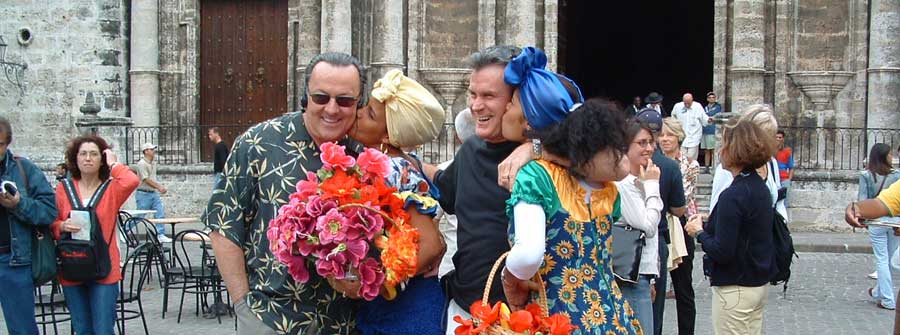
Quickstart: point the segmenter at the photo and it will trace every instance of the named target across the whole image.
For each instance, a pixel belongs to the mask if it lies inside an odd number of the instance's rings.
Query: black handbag
[[[612,227],[612,236],[613,240],[612,255],[613,271],[617,280],[624,282],[633,284],[638,282],[642,251],[646,244],[646,236],[644,232],[629,225],[622,222],[616,222]]]
[[[31,246],[32,258],[32,277],[34,286],[40,286],[52,280],[57,274],[57,267],[56,246],[51,234],[48,226],[32,226],[32,242]],[[24,187],[20,188],[19,192],[24,196],[28,194],[28,177],[18,157],[14,157],[21,175],[24,181]]]

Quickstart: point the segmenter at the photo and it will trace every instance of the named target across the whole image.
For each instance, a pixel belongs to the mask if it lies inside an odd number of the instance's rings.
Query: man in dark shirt
[[[468,308],[473,302],[480,299],[492,265],[509,247],[507,236],[508,218],[505,211],[505,202],[510,196],[509,192],[497,184],[498,173],[497,167],[520,143],[506,141],[502,135],[502,117],[513,94],[513,87],[503,82],[506,63],[521,52],[518,48],[510,46],[495,46],[483,49],[469,57],[470,66],[473,70],[468,87],[471,115],[476,125],[476,137],[468,139],[456,153],[453,163],[444,170],[435,172],[434,180],[441,192],[440,205],[447,213],[457,215],[458,223],[457,241],[458,249],[453,257],[454,270],[442,277],[442,283],[448,290],[451,300],[448,309],[448,330],[452,331],[456,326],[452,319],[454,315],[465,315]],[[504,300],[499,274],[494,279],[489,299],[493,302]],[[426,169],[431,173],[435,169]]]
[[[642,109],[641,104],[642,100],[640,96],[635,96],[631,105],[628,106],[625,111],[626,115],[626,117],[631,117],[636,116],[638,112]]]
[[[658,233],[660,237],[658,241],[660,269],[655,285],[656,294],[653,305],[654,313],[654,335],[662,334],[663,315],[665,303],[665,294],[668,271],[667,267],[669,238],[668,222],[666,218],[666,213],[670,213],[677,217],[684,215],[686,208],[686,201],[683,186],[683,176],[677,162],[664,156],[658,148],[650,159],[660,168],[660,194],[664,204],[660,221]],[[654,137],[657,137],[662,128],[662,117],[656,109],[646,108],[638,114],[637,118],[646,123],[654,130]]]
[[[213,188],[215,188],[223,178],[224,165],[228,156],[228,147],[222,139],[220,133],[219,127],[213,127],[208,130],[208,139],[214,143],[214,179]]]

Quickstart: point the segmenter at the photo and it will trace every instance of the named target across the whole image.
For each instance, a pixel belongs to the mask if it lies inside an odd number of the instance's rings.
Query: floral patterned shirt
[[[684,191],[687,207],[686,218],[698,213],[698,206],[694,196],[694,191],[698,175],[699,175],[700,171],[699,163],[695,160],[691,160],[685,155],[682,153],[678,159],[680,169],[682,173]]]
[[[295,184],[305,177],[307,171],[315,171],[322,167],[319,149],[306,130],[301,113],[290,113],[254,126],[235,140],[231,153],[224,167],[224,179],[214,189],[203,220],[209,228],[222,234],[243,249],[250,290],[245,299],[251,311],[267,325],[279,333],[297,334],[314,325],[320,334],[350,334],[354,327],[356,303],[343,297],[329,286],[326,280],[311,271],[309,281],[303,285],[294,281],[284,265],[277,261],[271,252],[266,234],[269,221],[275,217],[280,206],[289,202],[289,195],[296,190]],[[361,150],[361,146],[347,139],[338,143],[346,146],[353,155]]]
[[[423,173],[411,162],[403,157],[392,157],[390,161],[391,171],[387,178],[387,184],[397,188],[400,195],[406,202],[406,206],[414,205],[419,212],[425,215],[429,215],[433,217],[437,214],[438,204],[436,200],[439,196],[438,190],[428,181]],[[417,160],[418,158],[411,154],[410,157]]]

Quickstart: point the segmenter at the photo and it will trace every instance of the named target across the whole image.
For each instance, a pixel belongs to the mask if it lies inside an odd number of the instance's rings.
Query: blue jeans
[[[896,308],[896,303],[893,288],[890,263],[891,257],[898,249],[898,238],[893,235],[893,229],[888,227],[878,226],[869,226],[868,230],[874,253],[876,262],[876,269],[878,277],[876,286],[873,290],[873,295],[876,301],[880,301],[882,305],[888,308]]]
[[[158,219],[165,218],[165,214],[159,192],[146,192],[138,190],[135,194],[136,204],[138,210],[155,210],[156,212],[154,217]],[[156,224],[157,234],[160,235],[165,235],[165,224]]]
[[[30,265],[10,267],[11,253],[0,254],[0,283],[2,283],[2,289],[0,289],[0,306],[2,309],[8,333],[14,335],[24,334],[31,335],[38,334],[38,330],[35,318],[34,305],[34,288],[32,280],[32,271]]]
[[[220,172],[221,173],[214,173],[213,180],[213,188],[212,186],[213,191],[216,189],[220,182],[224,180],[224,174]]]
[[[667,280],[668,274],[667,263],[669,252],[668,245],[663,237],[660,236],[658,245],[659,251],[660,275],[657,277],[655,285],[656,293],[656,298],[653,302],[653,326],[654,326],[652,334],[661,335],[663,322]],[[649,330],[645,328],[645,334],[651,334]]]
[[[639,275],[638,283],[634,284],[627,283],[619,285],[620,290],[632,308],[636,317],[645,333],[649,335],[653,328],[653,301],[651,300],[650,283],[652,276],[646,275]]]
[[[91,282],[73,286],[64,286],[63,291],[71,316],[71,323],[76,335],[110,335],[114,334],[116,315],[116,303],[119,290],[119,284],[99,284]]]

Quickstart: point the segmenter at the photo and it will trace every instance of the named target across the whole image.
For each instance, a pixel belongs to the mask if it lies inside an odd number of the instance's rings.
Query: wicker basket
[[[490,305],[488,300],[494,278],[504,259],[508,256],[509,252],[504,252],[495,262],[489,274],[483,294],[482,303]],[[542,315],[545,319],[549,316],[547,296],[543,281],[539,273],[536,273],[532,280],[539,284],[540,289],[538,292],[538,303],[541,308]],[[516,335],[521,334],[511,330],[502,328],[498,325],[490,326],[481,334],[488,335]]]

